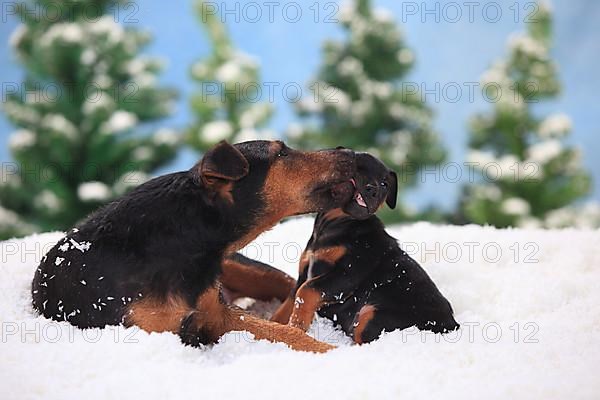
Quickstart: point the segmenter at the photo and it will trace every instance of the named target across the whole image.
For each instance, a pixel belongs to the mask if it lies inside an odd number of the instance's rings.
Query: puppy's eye
[[[288,150],[286,149],[282,149],[277,155],[277,157],[284,157],[288,156]]]
[[[387,182],[383,181],[381,183],[380,181],[380,186],[384,187],[385,189],[388,185]]]

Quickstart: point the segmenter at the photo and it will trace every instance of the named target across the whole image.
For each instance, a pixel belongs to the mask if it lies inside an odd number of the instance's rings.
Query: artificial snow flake
[[[86,115],[92,115],[97,112],[103,110],[110,110],[114,108],[115,104],[111,97],[107,93],[103,92],[99,92],[97,95],[91,96],[83,103],[82,108],[82,112]]]
[[[304,299],[299,297],[296,297],[294,301],[294,306],[295,308],[299,308],[301,304],[304,304]]]
[[[52,191],[48,190],[44,190],[35,197],[34,202],[35,206],[39,208],[44,209],[52,213],[58,211],[61,206],[61,200]]]
[[[568,227],[572,226],[583,229],[597,229],[600,225],[600,203],[591,202],[580,206],[566,206],[552,211],[547,214],[543,222],[546,227],[554,229]]]
[[[3,110],[7,116],[23,124],[37,124],[40,120],[41,116],[35,109],[26,106],[15,102],[8,101],[3,104]]]
[[[177,144],[178,140],[177,134],[174,130],[166,128],[161,128],[154,134],[153,139],[154,143],[158,145],[164,145],[173,146]]]
[[[242,113],[239,119],[240,127],[245,128],[254,128],[267,118],[271,111],[271,107],[266,104],[258,104],[248,108]]]
[[[201,139],[206,141],[210,143],[216,143],[220,141],[228,138],[233,132],[233,126],[227,121],[220,120],[207,123],[203,126],[200,135]]]
[[[10,36],[9,39],[9,45],[14,48],[18,47],[28,32],[28,29],[26,24],[19,24],[17,27]]]
[[[240,64],[234,61],[228,61],[218,68],[215,74],[216,78],[222,82],[235,82],[241,80],[242,70]]]
[[[531,56],[539,58],[546,58],[548,50],[546,46],[541,42],[526,34],[513,34],[509,39],[509,46],[514,50],[521,51]]]
[[[319,112],[323,110],[323,103],[321,99],[317,99],[314,95],[309,97],[303,98],[298,102],[298,107],[304,111],[308,113],[315,113]]]
[[[137,116],[130,112],[120,110],[113,113],[107,121],[103,123],[101,127],[101,131],[107,134],[112,134],[124,131],[133,128],[138,121]]]
[[[20,129],[12,133],[9,139],[9,144],[10,148],[14,151],[24,149],[33,146],[36,142],[36,138],[35,134],[31,131],[26,129]]]
[[[81,27],[78,23],[72,22],[74,23],[60,23],[51,25],[41,38],[39,43],[43,46],[48,46],[53,45],[55,41],[61,41],[65,43],[70,43],[72,44],[81,42],[84,37],[84,33]]]
[[[77,193],[80,200],[88,202],[95,201],[105,201],[111,197],[111,192],[108,186],[102,182],[96,181],[82,183],[78,188]]]
[[[397,57],[398,61],[402,64],[409,64],[413,63],[414,59],[414,54],[410,49],[404,48],[397,53]]]
[[[93,79],[93,83],[97,86],[102,89],[106,89],[106,90],[110,89],[113,84],[113,79],[112,79],[107,75],[103,73],[98,75]]]
[[[156,83],[156,77],[154,74],[150,73],[141,73],[132,77],[132,79],[140,88],[144,88],[153,87]]]
[[[506,71],[506,65],[503,63],[496,63],[496,64],[484,72],[480,79],[481,85],[499,85],[502,87],[506,87],[511,86],[512,82],[509,78]]]
[[[87,27],[92,34],[105,36],[109,42],[116,43],[121,41],[125,38],[125,33],[122,26],[114,21],[113,17],[109,15],[105,15],[100,18],[87,24]]]
[[[130,171],[119,177],[116,181],[113,187],[115,194],[121,195],[131,188],[139,185],[145,182],[150,179],[149,175],[141,171]]]
[[[286,133],[286,137],[294,139],[298,139],[302,137],[304,133],[304,129],[303,129],[302,125],[301,125],[297,123],[291,123],[288,127]]]
[[[151,159],[153,155],[154,154],[152,149],[146,146],[140,146],[133,151],[132,155],[135,160],[140,161],[145,161]]]
[[[74,124],[62,115],[60,114],[55,114],[51,113],[44,116],[41,122],[41,126],[69,139],[76,139],[78,131]]]
[[[538,133],[540,137],[545,139],[561,137],[567,134],[572,128],[572,123],[570,118],[565,114],[561,113],[557,114],[551,115],[542,121],[538,129]]]
[[[359,60],[353,57],[349,56],[343,59],[338,65],[337,68],[340,74],[345,76],[349,76],[361,74],[363,71],[363,67]]]
[[[555,139],[543,141],[532,146],[528,150],[528,158],[533,161],[541,164],[545,164],[556,157],[563,152],[563,146],[561,142]]]
[[[324,96],[324,100],[326,104],[335,107],[341,111],[348,111],[352,103],[349,95],[344,92],[340,89],[332,87],[329,87],[327,91]]]
[[[254,140],[258,140],[260,136],[260,132],[254,129],[246,128],[247,129],[243,129],[235,136],[234,141],[237,142],[242,142]]]
[[[80,243],[71,238],[69,240],[71,244],[72,244],[74,248],[82,252],[82,253],[86,251],[91,247],[91,243],[89,242],[82,242]]]
[[[97,57],[97,53],[93,50],[89,48],[87,49],[86,49],[81,53],[80,60],[83,65],[90,65],[92,64],[96,61]]]
[[[129,61],[125,66],[126,71],[131,75],[137,75],[142,73],[145,72],[148,64],[148,61],[144,60],[140,58],[136,58],[134,59]]]

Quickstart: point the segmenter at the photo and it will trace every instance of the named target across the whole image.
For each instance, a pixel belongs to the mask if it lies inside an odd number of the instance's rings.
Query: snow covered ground
[[[321,339],[338,344],[339,348],[322,356],[291,351],[283,345],[254,341],[246,334],[233,332],[212,348],[196,349],[182,346],[175,335],[146,333],[120,327],[83,331],[35,316],[30,307],[30,282],[39,259],[62,235],[53,233],[0,243],[2,262],[0,269],[0,399],[54,398],[65,399],[145,398],[252,399],[413,399],[417,398],[504,399],[583,399],[600,398],[600,381],[597,370],[600,360],[600,231],[497,230],[472,226],[459,227],[419,224],[388,229],[425,268],[453,305],[462,330],[444,337],[410,330],[390,333],[370,345],[352,346],[346,337],[325,320],[316,320],[311,333]],[[313,220],[306,218],[289,221],[260,237],[246,249],[245,254],[273,264],[295,275],[297,258],[310,233]]]

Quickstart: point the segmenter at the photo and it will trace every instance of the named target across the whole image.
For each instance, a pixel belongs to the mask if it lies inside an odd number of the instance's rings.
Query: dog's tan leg
[[[331,301],[340,300],[339,298],[332,297],[332,294],[318,288],[332,288],[334,283],[339,288],[343,289],[339,291],[340,296],[351,291],[351,287],[351,282],[337,282],[331,281],[332,278],[325,272],[333,268],[347,252],[346,246],[334,246],[330,247],[320,248],[314,251],[309,250],[304,253],[300,263],[300,275],[297,289],[289,320],[289,325],[300,328],[305,331],[309,329],[314,318],[314,314],[324,305]],[[320,274],[314,277],[308,278],[315,271],[321,271]],[[344,288],[345,284],[350,287]]]
[[[217,334],[220,336],[229,331],[247,331],[253,334],[256,339],[264,339],[273,342],[286,343],[291,349],[309,352],[322,353],[330,350],[336,347],[314,339],[299,329],[293,327],[280,324],[262,319],[245,312],[240,309],[223,304],[220,300],[219,296],[209,294],[201,296],[198,303],[198,309],[200,313],[203,310],[218,310],[218,312],[212,312],[205,315],[205,319],[200,321],[204,330],[208,325],[210,334]]]
[[[226,290],[231,293],[234,293],[236,297],[249,297],[265,301],[271,300],[275,298],[284,301],[294,287],[296,282],[292,277],[281,271],[268,265],[248,258],[239,254],[234,254],[225,258],[222,263],[222,273],[220,280]]]
[[[124,319],[124,326],[130,326],[135,325],[148,332],[169,332],[178,333],[182,322],[194,310],[182,297],[173,295],[164,298],[148,297],[139,300],[130,305]]]
[[[244,330],[253,334],[256,339],[265,339],[272,342],[279,342],[287,344],[290,348],[300,351],[319,353],[323,353],[335,348],[335,346],[314,339],[301,330],[297,328],[287,325],[282,325],[278,323],[261,319],[246,313],[240,310],[231,310],[231,325],[229,326],[231,330]]]
[[[284,343],[294,350],[323,353],[336,347],[316,340],[299,329],[258,318],[239,309],[223,304],[218,288],[214,287],[207,290],[198,297],[195,307],[188,305],[183,298],[175,296],[159,299],[149,297],[134,303],[130,307],[125,320],[127,326],[136,325],[149,332],[163,332],[167,331],[179,334],[185,344],[195,345],[213,343],[217,341],[219,337],[230,331],[247,331],[253,334],[255,338]]]
[[[290,296],[283,302],[275,312],[271,318],[271,322],[272,321],[282,324],[288,324],[291,315],[293,310],[294,302],[294,297]]]
[[[292,315],[292,311],[294,307],[294,296],[290,296],[285,300],[273,314],[271,321],[286,325],[290,320],[290,316]]]
[[[308,285],[311,281],[309,280],[300,287],[296,293],[291,315],[289,321],[290,325],[306,331],[309,329],[314,317],[315,312],[324,304],[322,293]]]
[[[129,307],[124,319],[124,325],[129,326],[135,325],[148,332],[172,332],[180,335],[184,343],[194,345],[213,343],[228,330],[224,321],[225,307],[220,300],[219,288],[208,288],[197,300],[195,305],[190,304],[181,296],[172,294],[165,297],[149,296],[132,303]]]

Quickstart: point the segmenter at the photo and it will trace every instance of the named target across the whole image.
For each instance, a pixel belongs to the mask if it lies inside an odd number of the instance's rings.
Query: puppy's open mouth
[[[368,208],[366,203],[363,198],[361,194],[357,189],[357,186],[355,181],[354,178],[351,178],[350,181],[355,189],[353,199],[359,206],[364,208]]]
[[[361,208],[368,212],[369,211],[369,207],[363,197],[358,188],[355,178],[351,178],[348,180],[346,180],[335,185],[331,189],[331,193],[334,198],[339,200],[344,206],[349,206],[353,203],[355,203]]]

